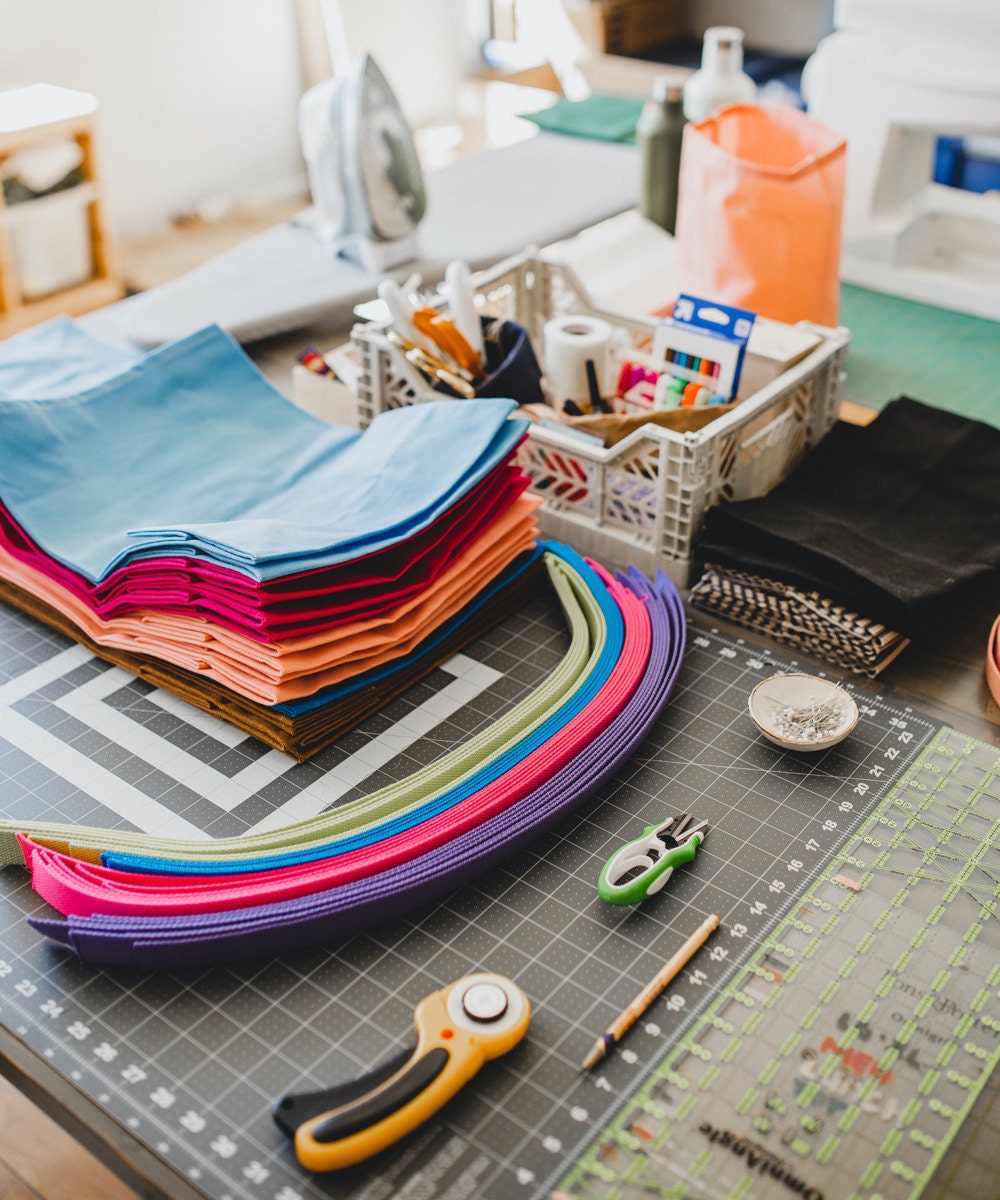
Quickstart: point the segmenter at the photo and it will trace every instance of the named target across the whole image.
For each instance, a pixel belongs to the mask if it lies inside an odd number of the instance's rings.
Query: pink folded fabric
[[[30,868],[34,890],[61,912],[73,916],[110,915],[152,916],[190,915],[272,903],[342,886],[399,865],[442,846],[505,811],[565,766],[611,723],[632,697],[646,670],[651,646],[651,623],[644,605],[631,591],[608,579],[608,588],[622,612],[625,628],[624,644],[618,662],[596,698],[575,717],[518,764],[468,798],[411,829],[359,849],[298,866],[235,875],[197,876],[148,875],[114,870],[73,858],[18,835],[25,864]]]
[[[0,576],[34,594],[62,613],[98,644],[154,656],[213,679],[258,702],[270,705],[315,694],[318,690],[406,654],[454,614],[534,542],[538,530],[534,514],[541,501],[523,494],[475,542],[452,562],[433,585],[385,616],[352,622],[327,633],[312,633],[281,643],[259,643],[199,616],[183,616],[141,611],[135,615],[101,620],[80,598],[0,547]]]

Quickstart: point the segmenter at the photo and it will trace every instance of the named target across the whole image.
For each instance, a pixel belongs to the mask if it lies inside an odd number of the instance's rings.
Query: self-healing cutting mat
[[[674,702],[655,734],[606,792],[525,852],[440,904],[336,945],[258,963],[176,975],[93,969],[43,941],[22,918],[46,912],[19,869],[0,872],[0,1021],[187,1179],[210,1196],[294,1200],[306,1197],[542,1197],[560,1188],[572,1195],[623,1195],[636,1141],[658,1152],[672,1136],[693,1144],[690,1172],[641,1181],[639,1195],[754,1195],[777,1178],[746,1170],[747,1139],[763,1145],[786,1176],[775,1195],[795,1195],[789,1177],[830,1197],[848,1196],[881,1146],[864,1115],[837,1129],[858,1098],[827,1085],[830,1070],[864,1074],[880,1035],[899,1041],[900,1062],[876,1063],[879,1112],[878,1134],[934,1140],[926,1161],[938,1157],[993,1059],[988,1023],[997,1017],[996,981],[983,974],[974,994],[935,982],[961,945],[976,978],[998,943],[990,921],[972,935],[962,899],[892,901],[909,880],[855,850],[910,778],[922,781],[927,748],[981,773],[973,781],[956,774],[953,807],[972,795],[992,796],[996,770],[977,743],[947,741],[934,721],[853,688],[863,714],[848,742],[819,756],[785,754],[759,738],[745,711],[753,683],[792,661],[695,629]],[[564,652],[565,636],[554,608],[537,600],[308,764],[297,764],[101,661],[11,610],[0,610],[6,680],[0,687],[0,797],[4,812],[208,836],[249,830],[318,803],[339,803],[407,773],[484,727],[540,682]],[[367,1166],[336,1177],[309,1178],[269,1117],[272,1102],[284,1092],[327,1086],[368,1070],[411,1039],[413,1006],[428,992],[478,968],[506,973],[522,986],[534,1006],[530,1035],[509,1056],[489,1065],[431,1125]],[[653,820],[690,810],[712,827],[696,859],[638,911],[614,909],[597,899],[595,879],[608,855]],[[712,911],[724,926],[604,1064],[584,1076],[578,1066],[591,1044],[687,935]],[[929,1069],[946,1043],[923,1046],[921,1028],[940,1036],[929,1015],[910,1017],[927,995],[953,1002],[957,1058],[954,1070],[969,1086],[934,1082],[918,1110],[888,1107],[892,1090],[910,1097]],[[885,949],[898,926],[875,929],[875,918],[889,909],[906,923],[907,951],[888,963]],[[891,1162],[865,1195],[914,1195]],[[891,969],[899,1004],[868,1008]],[[944,914],[923,941],[918,928],[940,906]],[[913,857],[882,838],[909,873]],[[704,1172],[704,1153],[717,1155],[718,1176]],[[817,1163],[825,1155],[819,1183],[799,1162]],[[905,1170],[925,1168],[890,1145]],[[811,1115],[824,1125],[799,1132],[797,1120]],[[725,1089],[730,1070],[738,1071],[738,1096]],[[636,1106],[654,1109],[636,1132]],[[928,1122],[932,1100],[949,1110]],[[705,1105],[680,1112],[690,1094]]]

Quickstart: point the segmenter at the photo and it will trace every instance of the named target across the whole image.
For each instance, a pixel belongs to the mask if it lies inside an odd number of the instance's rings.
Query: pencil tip
[[[581,1073],[587,1071],[597,1063],[603,1056],[606,1049],[603,1037],[602,1038],[596,1041],[590,1052],[586,1057],[583,1062],[580,1069]]]

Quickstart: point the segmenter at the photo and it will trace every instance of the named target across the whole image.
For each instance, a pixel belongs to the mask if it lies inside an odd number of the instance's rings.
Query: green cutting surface
[[[565,1178],[557,1195],[582,1200],[688,1200],[761,1200],[798,1195],[818,1200],[917,1200],[967,1116],[1000,1056],[1000,929],[996,923],[1000,893],[1000,750],[945,728],[934,739],[734,975]],[[734,947],[752,938],[756,915],[748,909],[744,922],[719,931]],[[989,1171],[975,1187],[982,1200],[999,1194],[995,1173]],[[905,737],[907,721],[896,722]]]
[[[846,284],[842,287],[840,321],[851,330],[851,344],[847,362],[846,399],[878,409],[900,395],[906,395],[962,415],[1000,426],[1000,323],[927,305]]]

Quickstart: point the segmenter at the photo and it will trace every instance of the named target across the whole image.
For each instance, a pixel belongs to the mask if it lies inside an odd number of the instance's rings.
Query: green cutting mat
[[[852,339],[847,362],[846,399],[880,409],[889,401],[904,394],[970,418],[1000,426],[1000,323],[852,286],[843,285],[840,322],[850,328]]]

